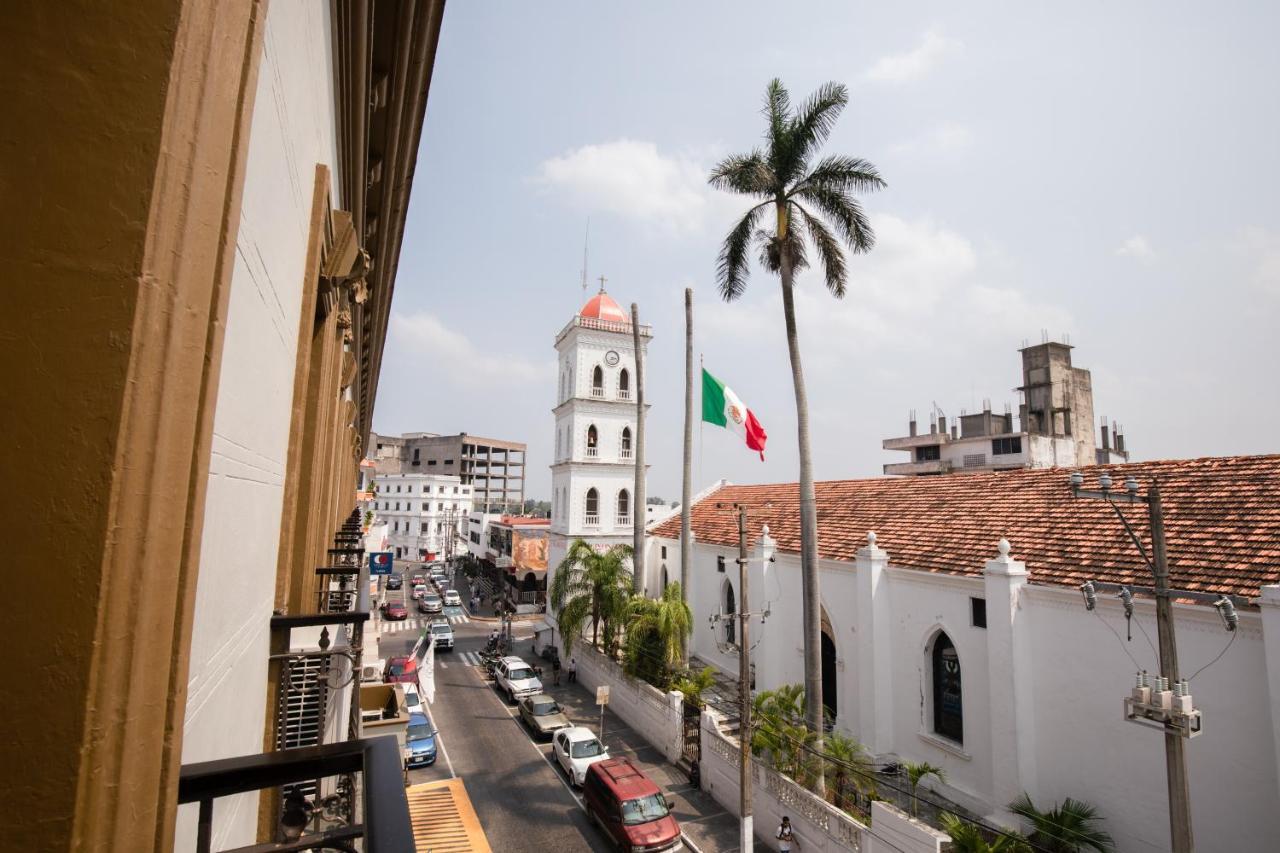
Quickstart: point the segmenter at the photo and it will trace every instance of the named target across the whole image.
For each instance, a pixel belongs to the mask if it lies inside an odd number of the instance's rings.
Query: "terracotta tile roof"
[[[851,561],[872,530],[894,565],[935,572],[977,575],[994,555],[1000,536],[1009,539],[1014,558],[1025,561],[1033,581],[1075,586],[1089,579],[1150,587],[1152,578],[1112,509],[1099,500],[1071,498],[1068,467],[940,476],[830,481],[816,483],[820,556]],[[1280,583],[1280,455],[1169,460],[1082,468],[1086,488],[1096,488],[1098,475],[1109,471],[1119,488],[1126,475],[1136,476],[1144,492],[1156,477],[1160,481],[1173,589],[1256,596],[1260,585]],[[736,547],[736,516],[716,505],[748,504],[753,543],[766,522],[781,551],[799,553],[799,484],[728,485],[693,505],[692,526],[698,542]],[[1149,553],[1150,543],[1145,505],[1123,507]],[[653,529],[655,535],[678,539],[681,520],[678,515]]]

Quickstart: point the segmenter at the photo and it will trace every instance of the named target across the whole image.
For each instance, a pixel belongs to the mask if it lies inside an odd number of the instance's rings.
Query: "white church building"
[[[1073,499],[1065,468],[935,477],[817,483],[822,619],[823,698],[838,729],[861,741],[879,761],[926,761],[945,769],[946,782],[924,784],[979,814],[1010,821],[1005,805],[1025,791],[1041,809],[1072,796],[1097,806],[1121,852],[1156,853],[1170,849],[1163,733],[1124,718],[1123,703],[1134,687],[1136,670],[1158,673],[1152,575],[1110,507],[1099,500]],[[1277,850],[1276,816],[1280,800],[1280,455],[1170,461],[1083,468],[1086,485],[1107,471],[1119,483],[1132,474],[1144,490],[1158,478],[1163,494],[1180,669],[1202,714],[1202,732],[1186,742],[1195,842],[1200,852]],[[750,509],[750,610],[770,613],[752,626],[755,689],[764,690],[803,680],[798,484],[720,487],[692,508],[694,540],[691,592],[695,657],[733,676],[738,655],[722,619],[713,625],[708,617],[739,610],[736,517],[722,508],[741,502]],[[679,577],[679,517],[654,527],[646,566],[651,591],[664,575]],[[583,496],[575,490],[560,530],[582,530]],[[1124,510],[1137,534],[1151,548],[1144,506]],[[766,524],[776,545],[776,560],[765,569],[762,530]],[[1230,596],[1238,621],[1231,632],[1216,600]],[[583,446],[584,421],[574,421],[572,453]],[[1117,592],[1122,585],[1133,593],[1131,621]],[[1095,607],[1087,609],[1082,583],[1097,584]],[[589,358],[573,364],[580,383],[593,369]]]
[[[636,376],[633,331],[629,315],[601,288],[556,336],[559,381],[554,413],[556,436],[552,478],[553,504],[548,552],[549,582],[572,541],[581,538],[600,548],[633,543],[633,523],[644,523],[643,509],[635,507]],[[641,346],[647,349],[652,330],[646,324],[640,327]]]

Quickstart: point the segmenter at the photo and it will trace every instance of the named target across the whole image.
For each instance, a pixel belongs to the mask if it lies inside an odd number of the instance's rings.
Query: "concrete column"
[[[1280,779],[1280,585],[1273,584],[1260,587],[1260,594],[1257,600],[1260,606],[1263,630],[1264,657],[1266,666],[1269,707],[1277,774]]]
[[[883,574],[889,563],[889,554],[876,545],[876,534],[870,531],[867,535],[868,544],[856,552],[857,588],[856,630],[858,677],[856,688],[859,713],[858,737],[871,752],[878,755],[890,751],[893,744],[891,648],[891,614],[887,579]]]
[[[1020,595],[1029,578],[1025,564],[1010,557],[1010,544],[1002,538],[998,545],[998,556],[986,564],[984,571],[987,629],[988,677],[992,759],[992,798],[997,817],[1012,821],[1004,807],[1024,791],[1034,791],[1035,769],[1032,693],[1033,677],[1028,627],[1020,611]]]

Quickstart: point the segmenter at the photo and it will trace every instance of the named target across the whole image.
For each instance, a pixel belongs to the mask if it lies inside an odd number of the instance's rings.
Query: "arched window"
[[[961,668],[955,647],[945,632],[939,632],[934,641],[931,655],[932,667],[933,720],[935,733],[958,743],[963,743],[963,718]]]
[[[736,643],[736,605],[733,585],[726,579],[722,589],[722,620],[724,627],[724,641],[729,644]]]
[[[665,591],[669,583],[668,572],[667,566],[664,563],[661,568],[662,574],[662,589]]]
[[[617,500],[617,523],[620,525],[626,525],[630,523],[630,496],[628,490],[624,489],[619,492]]]
[[[630,399],[630,390],[629,373],[626,368],[622,368],[619,374],[618,385],[618,395],[619,399]]]
[[[604,397],[603,371],[601,367],[597,365],[593,370],[592,377],[592,397]]]
[[[624,427],[621,434],[620,455],[622,459],[632,459],[632,435],[629,427]]]
[[[585,523],[589,525],[599,525],[599,502],[597,490],[593,487],[588,489],[585,500]]]
[[[587,440],[586,455],[591,458],[598,457],[599,453],[598,440],[598,431],[594,424],[589,426],[587,433]]]

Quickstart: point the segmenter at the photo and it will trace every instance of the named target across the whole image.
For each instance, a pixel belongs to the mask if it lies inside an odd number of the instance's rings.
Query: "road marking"
[[[428,697],[427,715],[433,729],[436,733],[436,740],[438,749],[444,758],[451,778],[456,778],[456,774],[447,751],[445,747],[443,738],[434,722],[434,718],[430,711],[430,705],[434,704],[430,697]]]
[[[544,761],[551,767],[553,774],[567,790],[582,812],[587,813],[584,800],[579,794],[575,792],[570,782],[566,781],[557,762],[553,758],[554,748],[551,755],[544,753],[539,745],[530,735],[527,729],[519,719],[518,711],[514,711],[495,693],[494,695],[508,715],[512,717],[514,723],[524,736],[525,740]]]

